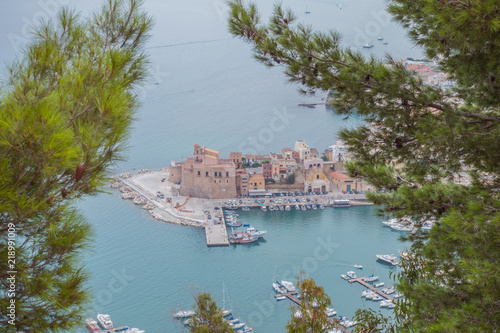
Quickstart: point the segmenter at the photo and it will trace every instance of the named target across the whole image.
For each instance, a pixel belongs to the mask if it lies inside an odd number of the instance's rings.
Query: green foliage
[[[231,0],[230,5],[229,31],[252,45],[255,58],[267,66],[282,66],[290,82],[299,84],[301,93],[314,94],[317,90],[330,92],[332,106],[337,113],[348,116],[355,112],[365,118],[367,125],[341,131],[340,138],[346,142],[355,159],[345,166],[352,177],[361,177],[385,192],[369,194],[371,200],[384,207],[380,213],[389,217],[411,217],[418,225],[428,220],[437,220],[436,224],[429,233],[419,229],[406,237],[411,243],[408,260],[404,262],[405,270],[396,276],[397,288],[404,293],[407,303],[397,308],[398,317],[394,330],[434,332],[469,331],[492,332],[499,328],[500,270],[499,240],[500,236],[500,120],[500,2],[494,0],[466,1],[392,0],[388,2],[389,10],[397,21],[407,28],[411,38],[433,59],[436,55],[439,69],[456,81],[456,88],[446,91],[426,85],[400,63],[388,56],[383,60],[365,57],[359,52],[341,45],[341,36],[332,30],[327,33],[315,32],[312,27],[297,23],[293,13],[277,4],[268,24],[262,24],[255,4],[246,5],[240,0]],[[362,312],[364,332],[387,328],[384,318],[372,313]]]
[[[261,162],[261,166],[263,164],[267,164],[271,162],[268,160],[264,160]]]
[[[301,275],[298,279],[297,285],[297,289],[300,290],[301,300],[301,304],[298,306],[291,306],[292,316],[286,327],[288,333],[321,332],[325,332],[335,327],[328,319],[326,313],[326,309],[331,303],[330,298],[325,293],[323,287],[317,286],[313,279],[306,277],[306,278]]]
[[[0,322],[7,332],[65,332],[81,324],[81,313],[89,297],[85,284],[88,276],[78,259],[81,251],[89,247],[92,228],[73,207],[75,200],[85,195],[96,195],[106,182],[106,169],[114,162],[119,161],[138,102],[133,89],[145,78],[147,61],[141,48],[148,36],[153,21],[141,9],[141,0],[117,1],[109,0],[89,18],[83,18],[69,9],[62,9],[53,24],[43,24],[35,29],[33,40],[18,61],[9,67],[10,78],[1,94],[0,105],[0,254],[0,276],[4,282],[9,270],[16,270],[16,326],[8,324],[5,310],[0,314]],[[7,234],[9,224],[16,226],[15,269],[7,267]],[[5,309],[10,299],[5,292],[6,285],[2,285],[0,307]]]
[[[294,184],[296,179],[296,177],[295,173],[290,174],[288,177],[287,175],[286,182],[288,184]]]
[[[265,183],[268,184],[275,184],[276,182],[274,179],[270,178],[266,179],[265,178]]]
[[[321,155],[321,159],[325,162],[328,161],[328,157],[324,155],[322,157]]]
[[[196,306],[195,315],[191,319],[191,323],[189,331],[193,333],[232,333],[233,331],[229,324],[223,320],[222,309],[218,308],[216,304],[212,299],[210,294],[206,293],[200,293],[195,298]]]
[[[254,162],[251,166],[253,168],[261,167],[262,165],[262,164],[258,162]]]

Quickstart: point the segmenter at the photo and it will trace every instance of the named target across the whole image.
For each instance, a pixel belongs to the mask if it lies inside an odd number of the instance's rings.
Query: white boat
[[[288,292],[292,292],[296,291],[296,290],[292,282],[282,280],[281,283],[288,291]]]
[[[397,293],[392,296],[392,297],[396,299],[399,298],[401,298],[403,295],[401,293]]]
[[[271,205],[270,205],[268,209],[270,210],[268,211],[275,211],[275,207]]]
[[[333,308],[329,308],[327,307],[325,311],[327,316],[327,317],[331,317],[336,315],[337,313]]]
[[[366,43],[368,44],[364,44],[363,47],[364,48],[370,48],[374,47],[373,43]]]
[[[275,289],[276,292],[281,293],[286,293],[286,288],[275,282],[272,283],[274,289]]]
[[[346,280],[349,280],[350,279],[347,275],[343,274],[341,274],[341,277]]]
[[[277,301],[278,300],[279,302],[279,300],[283,300],[287,299],[287,297],[282,295],[279,295],[275,297]]]
[[[245,327],[245,323],[241,323],[237,322],[239,323],[235,323],[233,324],[229,323],[229,327],[230,325],[232,329],[235,330],[243,327],[244,325]]]
[[[286,208],[282,205],[280,205],[279,208],[279,210],[284,211],[285,209]]]
[[[292,208],[288,205],[285,206],[285,211],[290,211],[291,209]]]
[[[228,318],[223,319],[229,324],[233,324],[239,322],[239,318],[230,317]]]
[[[393,286],[390,286],[383,288],[381,291],[386,294],[388,295],[396,292],[395,291],[395,290]]]
[[[371,299],[374,301],[380,301],[385,299],[381,296],[379,295],[378,295],[377,295]]]
[[[346,275],[352,279],[356,279],[357,277],[356,273],[353,271],[349,271],[345,274],[348,274]]]
[[[374,276],[372,273],[372,275],[364,279],[365,282],[372,282],[378,280],[379,276]]]
[[[386,41],[384,41],[383,44],[386,45],[389,43]]]
[[[298,211],[301,210],[299,205],[295,205],[295,209]]]
[[[378,297],[378,294],[372,291],[369,292],[365,294],[365,298],[370,299],[372,299],[376,297],[377,295]]]
[[[323,210],[324,208],[325,210],[325,207],[322,203],[321,205],[320,203],[319,208]]]
[[[379,40],[383,40],[384,38],[380,36],[376,39]]]
[[[377,259],[387,264],[395,266],[396,265],[398,265],[397,258],[392,254],[388,255],[376,255]]]
[[[397,305],[394,303],[390,304],[386,307],[389,309],[391,309],[395,307]]]
[[[176,318],[187,318],[193,316],[195,313],[195,311],[191,310],[182,310],[173,314],[173,317]]]
[[[262,211],[266,212],[267,211],[267,207],[266,206],[262,206],[261,209]]]
[[[113,324],[111,320],[109,315],[105,314],[97,314],[97,319],[99,323],[104,329],[109,330],[113,329]]]
[[[391,304],[393,304],[393,301],[391,300],[384,300],[379,303],[381,307],[386,307],[390,305]]]
[[[382,223],[387,226],[391,226],[398,223],[398,219],[394,218],[383,222]]]
[[[100,328],[98,324],[95,320],[91,318],[87,318],[85,321],[86,324],[91,331],[96,331],[100,330]]]
[[[382,286],[386,283],[383,282],[378,283],[374,284],[374,287],[378,287],[377,288]]]
[[[357,324],[357,321],[347,321],[343,326],[347,328],[351,327]]]
[[[250,227],[246,229],[246,233],[249,234],[253,236],[264,237],[262,236],[268,232],[263,230],[260,231],[253,227]]]
[[[356,264],[353,266],[358,269],[362,269],[364,267],[362,265]]]

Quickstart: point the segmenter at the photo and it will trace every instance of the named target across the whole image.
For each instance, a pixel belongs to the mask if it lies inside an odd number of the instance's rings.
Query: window
[[[207,178],[209,176],[209,172],[207,170],[206,174]]]
[[[226,172],[226,177],[230,176],[229,175],[229,172]]]
[[[198,176],[202,175],[201,174],[200,170],[199,172],[198,170]]]

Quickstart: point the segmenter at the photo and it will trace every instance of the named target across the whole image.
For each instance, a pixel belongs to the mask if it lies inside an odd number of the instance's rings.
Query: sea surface
[[[109,193],[87,198],[76,203],[95,227],[94,246],[83,258],[92,276],[88,286],[95,296],[87,314],[93,317],[98,313],[108,313],[116,325],[139,327],[149,333],[179,331],[178,322],[172,320],[172,311],[192,307],[192,294],[201,291],[210,292],[222,307],[225,289],[225,307],[230,307],[257,332],[282,332],[291,314],[289,301],[274,302],[271,281],[285,279],[291,280],[302,271],[324,287],[339,314],[351,317],[357,308],[378,307],[378,305],[360,298],[362,286],[349,284],[339,277],[358,263],[365,267],[359,274],[378,274],[388,286],[391,268],[374,261],[376,253],[396,253],[405,246],[398,239],[399,234],[382,226],[383,217],[375,217],[376,207],[329,208],[322,211],[264,213],[260,211],[241,212],[243,221],[268,232],[264,240],[255,244],[207,249],[203,230],[157,222],[137,206],[121,199],[116,191],[109,189]],[[312,97],[300,96],[295,85],[288,84],[281,68],[266,68],[253,59],[250,46],[227,33],[225,4],[223,0],[145,0],[145,8],[154,18],[156,23],[147,46],[151,61],[151,75],[143,87],[138,89],[142,101],[129,140],[126,161],[117,165],[113,173],[145,168],[156,170],[192,155],[192,145],[196,143],[221,151],[221,157],[228,157],[230,151],[265,154],[286,147],[294,147],[295,140],[302,139],[321,152],[336,141],[340,128],[358,126],[363,120],[355,115],[346,120],[323,106],[304,108],[297,104],[324,102],[324,92]],[[414,48],[401,28],[385,13],[385,0],[318,0],[312,1],[287,0],[282,3],[296,12],[298,22],[315,26],[321,31],[336,30],[344,34],[343,45],[356,48],[366,54],[381,58],[388,52],[396,59],[422,56],[421,50]],[[0,13],[0,61],[3,67],[18,56],[29,35],[29,28],[41,18],[54,19],[57,6],[67,5],[85,14],[99,6],[99,0],[25,0],[3,4]],[[257,0],[264,22],[272,10],[272,1]],[[363,50],[362,45],[371,41],[376,46]],[[2,83],[7,77],[7,71],[2,69]],[[389,44],[376,41],[381,35]]]

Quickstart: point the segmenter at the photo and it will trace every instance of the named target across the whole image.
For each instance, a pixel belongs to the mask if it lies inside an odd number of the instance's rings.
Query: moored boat
[[[182,310],[173,314],[173,317],[176,318],[187,318],[193,316],[195,313],[195,311],[191,310]]]
[[[263,235],[267,233],[267,231],[261,230],[259,230],[253,227],[250,227],[246,229],[246,233],[253,236],[263,237]]]
[[[349,280],[350,279],[347,275],[343,274],[341,274],[341,277],[346,280]]]
[[[333,308],[329,308],[327,307],[325,311],[327,316],[327,317],[331,317],[336,315],[337,313]]]
[[[319,208],[323,210],[324,208],[325,210],[325,207],[322,203],[321,205],[320,203]]]
[[[104,329],[109,330],[113,329],[113,324],[111,320],[109,315],[105,314],[97,314],[97,319],[99,323]]]
[[[349,271],[345,274],[348,274],[346,275],[352,279],[356,279],[357,277],[357,276],[354,271]]]
[[[384,263],[395,266],[396,265],[398,265],[397,258],[392,254],[388,255],[376,255],[377,259],[383,262]]]
[[[288,205],[285,206],[285,211],[290,211],[291,209],[292,208]]]
[[[95,331],[100,330],[98,323],[94,319],[90,318],[87,318],[85,321],[85,322],[87,326],[91,331]]]
[[[382,286],[386,283],[383,282],[378,283],[374,284],[374,287],[378,287],[377,288]]]
[[[295,208],[298,212],[300,210],[300,206],[297,204],[296,203]]]
[[[372,282],[378,280],[379,276],[374,276],[373,274],[363,280],[366,282]]]
[[[262,211],[266,212],[267,211],[267,207],[266,206],[262,206],[261,209]]]
[[[313,210],[317,210],[317,206],[314,204],[311,205],[311,206]]]
[[[296,290],[292,282],[282,280],[281,283],[289,292],[293,292],[296,291]]]
[[[353,266],[358,269],[362,269],[364,267],[362,265],[356,264]]]
[[[305,205],[301,205],[301,210],[303,211],[307,210],[306,206]]]

